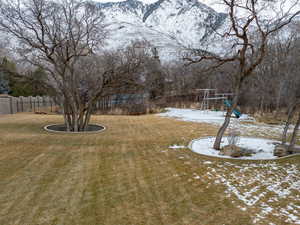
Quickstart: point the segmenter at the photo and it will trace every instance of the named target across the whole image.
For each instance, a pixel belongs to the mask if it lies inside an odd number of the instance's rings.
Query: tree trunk
[[[299,128],[300,124],[300,113],[299,111],[298,118],[298,119],[294,129],[290,144],[288,148],[288,152],[291,153],[293,153],[293,149],[295,145],[296,141]]]
[[[80,130],[79,131],[78,120],[78,114],[74,113],[73,117],[74,123],[74,132],[79,132]]]
[[[283,133],[282,138],[282,144],[284,145],[287,141],[287,133],[293,117],[295,113],[296,109],[296,107],[297,103],[293,103],[289,109],[287,122],[286,122]]]
[[[221,143],[223,136],[224,135],[226,130],[230,123],[231,116],[233,112],[234,108],[236,108],[238,103],[239,94],[240,90],[240,83],[236,86],[233,101],[231,107],[227,109],[227,114],[226,112],[225,120],[223,124],[218,131],[214,144],[213,148],[216,150],[220,150],[221,148]]]
[[[64,119],[66,127],[66,130],[70,132],[79,132],[86,131],[90,120],[92,108],[93,108],[93,105],[90,105],[87,110],[85,107],[80,107],[76,104],[69,104],[70,101],[64,99],[63,106],[64,112],[63,110]]]
[[[220,150],[221,142],[224,134],[230,122],[231,115],[233,110],[232,106],[230,109],[229,108],[226,114],[225,120],[223,124],[218,131],[214,144],[213,148],[216,150]]]
[[[276,111],[275,115],[275,118],[278,118],[280,109],[281,96],[282,94],[283,86],[282,88],[283,84],[281,83],[280,82],[279,89],[276,100],[276,104],[275,108],[276,106],[275,113]]]
[[[85,113],[85,115],[83,119],[82,128],[82,129],[86,131],[88,125],[90,121],[91,116],[93,107],[92,103],[87,109]]]
[[[66,101],[64,101],[64,103],[62,105],[64,120],[66,128],[66,131],[70,132],[71,130],[71,123],[70,119],[69,112]]]
[[[91,115],[91,113],[89,109],[86,114],[85,119],[83,125],[83,130],[85,130],[85,132],[90,121]]]
[[[261,97],[260,106],[260,113],[262,114],[264,111],[264,96]]]

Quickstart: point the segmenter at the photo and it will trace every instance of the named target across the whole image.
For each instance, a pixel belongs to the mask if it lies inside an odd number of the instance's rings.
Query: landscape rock
[[[288,150],[288,146],[284,145],[277,145],[274,150],[274,156],[283,157],[289,155]]]
[[[282,157],[287,156],[291,154],[299,154],[300,152],[300,148],[299,146],[295,146],[290,153],[288,150],[289,145],[288,147],[288,145],[284,145],[280,144],[281,145],[277,145],[274,150],[274,156]]]
[[[228,145],[226,146],[225,146],[221,149],[220,154],[223,155],[238,158],[236,157],[240,157],[244,156],[244,154],[242,150],[243,149],[235,145]]]
[[[293,150],[293,154],[300,154],[300,147],[295,147]]]

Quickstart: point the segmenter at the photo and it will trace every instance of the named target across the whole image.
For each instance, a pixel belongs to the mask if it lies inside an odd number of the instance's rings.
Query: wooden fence
[[[61,112],[61,111],[55,102],[49,97],[45,96],[41,96],[31,97],[33,96],[25,97],[15,97],[7,95],[0,95],[0,114],[12,114],[20,112],[40,112],[46,110],[46,109],[52,111]],[[95,111],[108,112],[118,109],[121,109],[127,111],[134,112],[142,110],[144,107],[147,99],[143,96],[137,95],[122,95],[118,96],[114,95],[115,96],[110,96],[103,98],[96,102],[94,109]]]
[[[31,97],[33,96],[25,97],[14,97],[7,95],[4,95],[0,96],[0,114],[12,114],[20,112],[38,112],[43,110],[48,107],[51,111],[54,110],[55,105],[56,105],[53,100],[49,97],[45,96],[41,96]]]
[[[94,112],[105,113],[111,114],[115,111],[120,111],[125,114],[142,114],[150,110],[154,107],[189,107],[194,104],[199,104],[203,100],[200,96],[195,94],[183,95],[178,95],[166,96],[160,100],[154,101],[149,101],[148,96],[144,94],[119,94],[105,97],[96,102],[94,108]],[[20,112],[40,112],[45,110],[53,112],[53,111],[61,113],[60,107],[58,107],[54,100],[49,97],[45,96],[30,97],[14,97],[7,95],[0,95],[0,114],[12,114]]]

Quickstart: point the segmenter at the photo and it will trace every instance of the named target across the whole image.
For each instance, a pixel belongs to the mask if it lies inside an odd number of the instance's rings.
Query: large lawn
[[[0,225],[18,224],[23,225],[49,224],[70,225],[82,224],[91,225],[122,225],[129,224],[138,225],[151,224],[182,225],[204,225],[291,224],[300,223],[300,157],[273,162],[253,162],[218,160],[198,155],[187,149],[170,149],[169,145],[187,145],[193,138],[214,135],[217,128],[207,125],[188,122],[182,122],[153,115],[149,116],[95,116],[93,122],[105,125],[108,129],[102,133],[85,135],[73,134],[54,134],[43,131],[43,125],[63,122],[61,116],[51,115],[15,114],[0,117]]]

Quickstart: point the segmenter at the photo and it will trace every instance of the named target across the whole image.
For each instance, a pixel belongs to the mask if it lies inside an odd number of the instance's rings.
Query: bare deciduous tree
[[[296,143],[296,140],[300,124],[300,89],[298,89],[296,94],[296,98],[294,102],[293,101],[289,108],[288,117],[287,121],[285,125],[282,137],[282,144],[285,145],[287,141],[287,135],[289,127],[291,124],[293,118],[298,112],[298,117],[295,119],[297,120],[291,139],[290,144],[288,147],[288,149],[289,153],[293,153],[293,149]],[[298,86],[300,83],[300,81],[299,83]]]
[[[4,0],[1,4],[0,29],[13,37],[19,43],[18,47],[23,50],[19,52],[27,61],[36,66],[44,68],[49,75],[49,82],[56,91],[56,94],[60,97],[63,104],[65,122],[68,131],[80,131],[85,130],[90,119],[91,111],[94,103],[103,91],[103,87],[109,83],[115,75],[110,69],[102,68],[98,68],[99,58],[95,56],[99,54],[101,45],[106,36],[105,27],[103,23],[103,15],[99,9],[94,4],[79,0],[21,0]]]
[[[226,55],[222,56],[210,53],[206,51],[197,51],[197,58],[193,57],[184,58],[189,61],[189,64],[198,63],[205,61],[210,61],[214,63],[210,68],[217,68],[227,63],[232,63],[235,69],[233,85],[234,89],[234,97],[232,102],[232,106],[228,108],[224,123],[219,130],[214,145],[215,149],[219,150],[222,138],[229,124],[232,113],[235,107],[237,107],[241,88],[247,78],[252,75],[256,69],[262,62],[266,54],[267,46],[271,36],[287,25],[290,24],[295,17],[300,14],[300,11],[292,12],[299,2],[297,1],[284,10],[283,7],[279,7],[279,11],[274,11],[274,16],[271,18],[266,18],[263,13],[265,8],[272,12],[274,4],[279,4],[278,1],[238,0],[222,0],[225,5],[228,9],[228,17],[230,26],[226,32],[220,35],[224,41],[228,41],[232,43]],[[281,1],[281,6],[282,6],[288,1]]]

